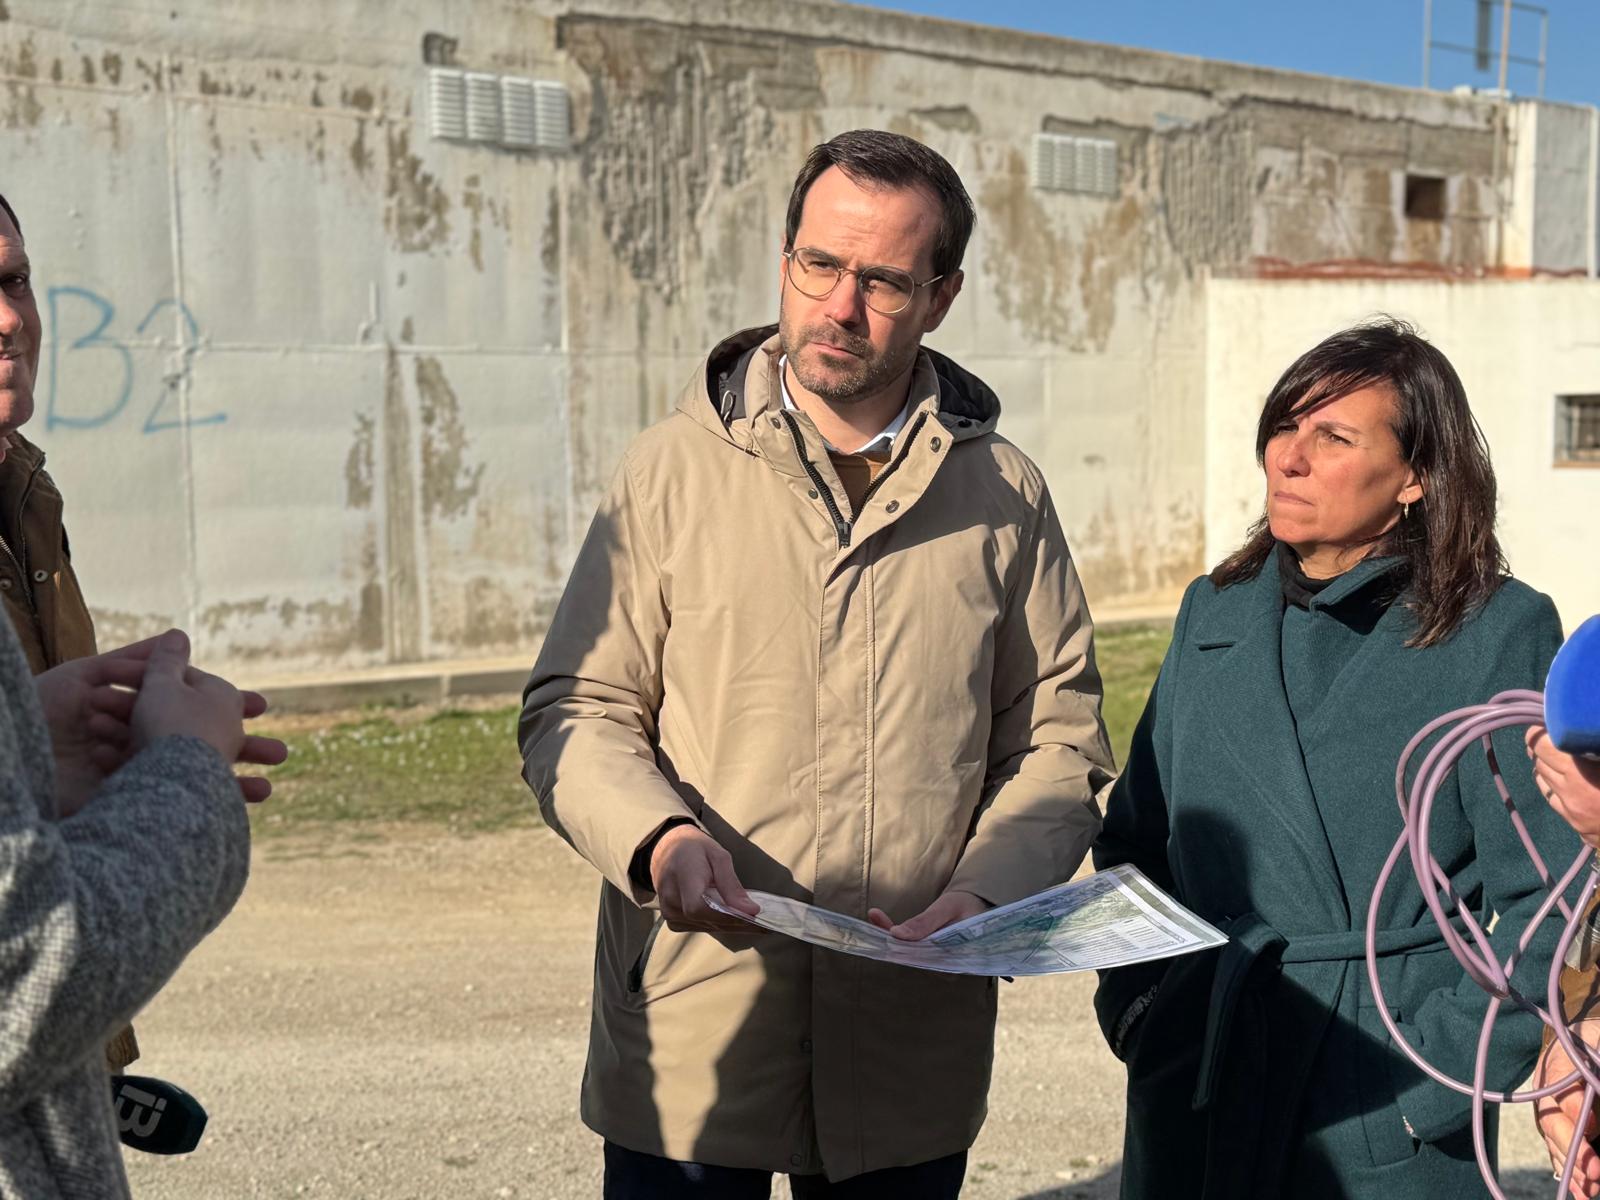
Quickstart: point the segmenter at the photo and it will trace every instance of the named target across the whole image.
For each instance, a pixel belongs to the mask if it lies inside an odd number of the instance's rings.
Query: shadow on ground
[[[1120,1161],[1097,1176],[1065,1182],[1059,1186],[1040,1191],[1028,1193],[1017,1200],[1117,1200],[1121,1174]]]
[[[1018,1200],[1117,1200],[1121,1175],[1120,1162],[1096,1177],[1063,1183],[1059,1186],[1022,1195]],[[1524,1168],[1501,1172],[1500,1185],[1509,1200],[1553,1200],[1556,1195],[1556,1184],[1549,1173]]]

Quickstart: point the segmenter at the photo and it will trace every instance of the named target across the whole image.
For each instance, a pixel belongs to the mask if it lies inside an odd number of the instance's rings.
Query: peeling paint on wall
[[[1118,199],[1042,193],[1033,187],[1021,151],[1009,153],[1006,171],[991,176],[979,191],[980,226],[987,222],[984,240],[986,282],[991,287],[1001,313],[1027,331],[1034,340],[1059,350],[1104,352],[1116,320],[1118,287],[1128,275],[1143,283],[1149,273],[1144,244],[1144,201],[1131,191]],[[1067,233],[1069,209],[1086,227]]]
[[[373,154],[366,141],[367,127],[368,123],[364,118],[356,121],[356,134],[350,145],[349,158],[358,175],[363,175],[373,166]]]
[[[421,601],[421,575],[418,561],[416,485],[416,468],[402,378],[397,353],[391,345],[386,352],[382,430],[382,466],[385,489],[384,570],[384,643],[392,661],[411,661],[420,657],[422,642]]]
[[[7,129],[19,129],[34,128],[38,126],[45,112],[33,87],[13,81],[7,81],[6,88],[8,102],[3,122]]]
[[[209,644],[232,662],[253,663],[269,659],[276,655],[275,647],[259,639],[258,628],[262,622],[270,622],[293,638],[307,653],[333,655],[345,652],[353,640],[359,640],[358,624],[353,606],[349,603],[320,600],[302,604],[294,600],[261,597],[243,601],[221,602],[206,607],[199,615],[198,628],[203,631]]]
[[[450,234],[449,199],[434,175],[423,169],[422,160],[410,150],[411,130],[399,124],[387,128],[386,226],[401,250],[412,252],[425,251],[444,245]]]
[[[1250,186],[1253,145],[1249,128],[1229,118],[1166,132],[1157,138],[1161,211],[1168,239],[1190,269],[1199,265],[1230,266],[1245,263],[1249,257],[1253,197]]]
[[[365,413],[357,413],[355,435],[346,460],[345,474],[346,486],[346,503],[348,507],[366,509],[372,505],[375,474],[375,427],[372,417]]]
[[[423,355],[416,360],[415,372],[422,430],[422,511],[424,520],[457,518],[464,515],[477,496],[486,464],[467,462],[469,439],[463,424],[459,401],[438,360]]]
[[[104,647],[124,646],[155,636],[181,623],[176,613],[137,613],[96,607],[92,610],[97,642]]]
[[[977,134],[982,130],[977,117],[970,107],[963,105],[956,106],[938,106],[913,110],[911,115],[919,120],[927,122],[945,130],[970,134]]]
[[[812,54],[779,38],[737,34],[708,38],[678,27],[563,17],[561,43],[589,77],[593,103],[591,132],[579,148],[582,175],[598,209],[606,238],[636,279],[653,284],[670,303],[683,281],[678,255],[695,247],[701,216],[714,192],[735,189],[750,179],[774,132],[773,110],[820,100],[818,69]]]

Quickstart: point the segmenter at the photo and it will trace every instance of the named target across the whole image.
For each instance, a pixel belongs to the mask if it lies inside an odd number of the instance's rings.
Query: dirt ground
[[[165,1077],[191,1090],[212,1113],[206,1139],[191,1157],[165,1160],[129,1154],[134,1194],[152,1200],[319,1196],[349,1200],[469,1197],[575,1200],[599,1195],[599,1141],[577,1121],[576,1100],[584,1057],[597,875],[543,828],[468,838],[407,828],[259,842],[252,882],[235,912],[136,1022],[145,1056],[132,1070]],[[1091,1014],[1092,977],[1066,976],[1005,984],[990,1119],[972,1155],[965,1195],[973,1200],[1104,1200],[1115,1195],[1122,1126],[1121,1067],[1103,1047]],[[1525,1112],[1511,1114],[1504,1152],[1513,1196],[1533,1198],[1554,1193]]]

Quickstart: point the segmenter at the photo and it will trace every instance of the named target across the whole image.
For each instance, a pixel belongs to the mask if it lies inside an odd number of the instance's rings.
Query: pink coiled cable
[[[1594,853],[1586,848],[1555,881],[1528,833],[1498,767],[1490,735],[1503,729],[1545,722],[1543,695],[1530,691],[1507,691],[1480,705],[1460,709],[1433,720],[1409,741],[1396,768],[1396,790],[1404,827],[1378,876],[1366,920],[1368,978],[1380,1016],[1394,1041],[1421,1070],[1440,1084],[1473,1098],[1473,1144],[1484,1180],[1495,1200],[1507,1200],[1490,1166],[1484,1130],[1486,1104],[1530,1103],[1565,1090],[1581,1078],[1585,1088],[1582,1110],[1560,1179],[1558,1197],[1567,1197],[1582,1133],[1600,1088],[1600,1058],[1574,1035],[1563,1016],[1559,985],[1562,968],[1600,877],[1592,872],[1574,906],[1562,898]],[[1426,1061],[1406,1040],[1384,1001],[1377,965],[1376,940],[1378,911],[1392,872],[1407,851],[1424,898],[1447,945],[1469,976],[1491,996],[1480,1034],[1472,1083],[1457,1080]],[[1547,890],[1546,898],[1523,930],[1515,952],[1502,964],[1495,959],[1486,934],[1464,901],[1453,893],[1448,877],[1428,853],[1428,830],[1437,791],[1475,741],[1483,744],[1491,774],[1515,830]],[[1495,1022],[1505,1001],[1537,1014],[1553,1031],[1576,1067],[1571,1074],[1542,1088],[1506,1094],[1486,1090],[1487,1057]],[[1550,967],[1543,1006],[1518,992],[1510,980],[1534,933],[1556,907],[1567,920]],[[1409,790],[1405,784],[1408,765],[1421,745],[1446,726],[1452,726],[1426,754]]]

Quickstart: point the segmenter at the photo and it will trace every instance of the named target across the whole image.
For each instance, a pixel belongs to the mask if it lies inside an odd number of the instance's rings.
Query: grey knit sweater
[[[102,1056],[103,1042],[156,993],[190,951],[229,911],[242,890],[248,871],[249,831],[243,803],[228,766],[216,752],[198,739],[170,736],[145,749],[110,779],[78,814],[56,821],[52,752],[31,677],[9,622],[0,621],[0,1094],[0,1196],[8,1200],[104,1200],[128,1195]]]

